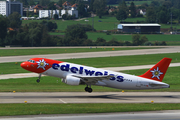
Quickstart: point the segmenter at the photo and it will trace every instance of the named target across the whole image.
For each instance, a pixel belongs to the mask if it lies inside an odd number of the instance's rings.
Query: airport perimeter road
[[[76,53],[59,54],[38,55],[34,55],[18,56],[12,56],[4,57],[0,57],[0,63],[11,62],[20,62],[25,61],[31,58],[38,57],[43,57],[53,59],[65,59],[84,58],[101,57],[118,56],[123,56],[136,55],[153,54],[171,53],[175,53],[180,52],[180,46],[174,46],[172,47],[167,47],[155,49],[143,49],[129,50],[113,51],[97,52],[92,52]]]
[[[155,111],[139,112],[121,113],[111,113],[93,114],[77,114],[59,115],[36,115],[18,116],[13,116],[3,117],[5,118],[1,117],[0,116],[0,120],[179,120],[180,118],[180,110],[171,110],[167,111],[169,110],[165,111]]]
[[[151,103],[151,101],[154,101],[154,103],[180,103],[180,92],[94,92],[90,93],[84,92],[18,92],[14,93],[10,92],[1,92],[0,95],[0,103],[24,103],[24,101],[27,101],[27,103],[60,103],[64,104],[69,103]]]

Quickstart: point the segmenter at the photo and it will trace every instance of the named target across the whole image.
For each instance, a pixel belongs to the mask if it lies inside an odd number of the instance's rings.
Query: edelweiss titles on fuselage
[[[115,77],[111,77],[110,80],[115,80],[119,82],[123,82],[124,81],[123,78],[125,77],[121,76],[117,75],[117,76],[113,74],[110,74],[106,71],[101,72],[101,71],[90,70],[85,67],[79,66],[81,67],[74,67],[76,66],[71,67],[70,64],[64,64],[60,65],[56,63],[55,62],[52,66],[53,69],[56,70],[60,70],[70,72],[76,74],[81,74],[81,76],[84,72],[86,75],[87,76],[101,76],[105,75],[103,76],[111,75]]]

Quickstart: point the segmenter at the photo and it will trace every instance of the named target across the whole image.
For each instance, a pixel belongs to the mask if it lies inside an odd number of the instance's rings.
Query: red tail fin
[[[161,81],[161,83],[167,70],[172,59],[170,58],[164,58],[160,61],[145,73],[144,74],[139,76],[140,77],[142,77],[158,81]]]

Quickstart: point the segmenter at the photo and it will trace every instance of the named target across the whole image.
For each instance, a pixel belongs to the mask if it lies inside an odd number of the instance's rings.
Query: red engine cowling
[[[69,85],[75,85],[73,86],[80,85],[80,78],[74,77],[70,75],[66,76],[66,79],[64,79],[61,81]]]

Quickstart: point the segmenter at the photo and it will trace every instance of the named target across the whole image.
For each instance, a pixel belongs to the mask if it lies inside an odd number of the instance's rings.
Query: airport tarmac
[[[10,92],[0,92],[0,103],[24,103],[26,100],[28,104],[29,103],[60,103],[64,104],[69,103],[151,103],[153,100],[153,103],[180,103],[180,92],[94,92],[90,93],[84,92],[14,92],[16,93]]]
[[[180,118],[180,110],[168,110],[164,111],[152,111],[140,112],[136,112],[112,113],[105,113],[87,114],[80,114],[56,115],[36,115],[18,116],[0,117],[0,120],[179,120]]]
[[[83,92],[23,92],[14,92],[16,93],[8,92],[4,92],[0,93],[0,103],[23,103],[27,100],[27,103],[58,103],[62,104],[73,103],[151,103],[152,101],[155,103],[180,103],[179,98],[180,100],[180,92],[128,92],[95,92],[91,93]],[[12,116],[4,117],[0,117],[0,120],[73,120],[85,120],[83,119],[90,120],[94,119],[103,120],[110,120],[108,119],[119,120],[121,119],[126,120],[145,120],[143,119],[150,120],[157,120],[161,119],[166,120],[179,120],[180,116],[180,111],[169,111],[161,112],[163,111],[158,112],[148,112],[126,113],[116,113],[98,114],[62,115],[57,115],[35,116],[20,116],[10,117]],[[119,56],[136,55],[156,54],[169,53],[176,53],[180,52],[180,46],[172,46],[174,47],[169,47],[157,49],[146,49],[132,50],[112,51],[100,52],[78,53],[57,54],[45,55],[38,55],[16,56],[0,57],[0,63],[11,62],[18,62],[25,61],[31,58],[36,57],[44,57],[52,59],[71,59],[80,58],[103,57]],[[119,67],[115,68],[104,68],[109,70],[120,71]],[[21,74],[20,76],[25,76],[25,74]],[[143,67],[139,69],[147,69]],[[130,68],[123,68],[127,70]],[[36,73],[35,77],[38,75]],[[28,73],[31,77],[30,73]]]
[[[57,54],[52,54],[36,55],[30,55],[18,56],[14,56],[0,57],[0,63],[13,62],[19,62],[26,61],[31,58],[37,57],[41,57],[53,59],[68,59],[85,58],[102,57],[120,56],[139,55],[154,54],[171,53],[176,53],[180,52],[180,46],[175,46],[169,47],[168,45],[168,47],[148,49],[144,49],[128,50],[112,51],[95,52],[91,52],[77,53],[73,53]]]

